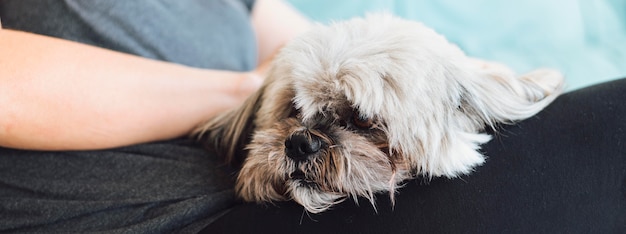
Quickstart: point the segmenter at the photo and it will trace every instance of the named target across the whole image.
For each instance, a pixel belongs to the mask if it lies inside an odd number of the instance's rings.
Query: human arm
[[[49,150],[74,149],[97,149],[171,138],[185,134],[199,122],[241,102],[255,87],[244,87],[250,77],[242,73],[212,70],[202,70],[148,59],[54,38],[10,30],[1,30],[0,35],[0,106],[0,145],[8,147]]]
[[[0,146],[29,149],[52,150],[99,149],[173,138],[184,135],[200,123],[216,114],[236,106],[259,86],[254,72],[246,73],[212,70],[205,70],[152,60],[64,40],[9,30],[0,30]],[[252,18],[268,13],[256,7],[275,3],[277,1],[258,1]],[[274,37],[271,43],[288,41],[289,33]],[[265,43],[260,43],[259,47],[264,48]],[[255,72],[261,72],[265,65]],[[264,61],[272,56],[266,55]],[[263,30],[257,30],[259,36]]]

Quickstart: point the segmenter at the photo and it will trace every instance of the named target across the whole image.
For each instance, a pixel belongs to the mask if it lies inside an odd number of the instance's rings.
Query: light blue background
[[[291,4],[313,20],[324,23],[363,15],[367,12],[387,11],[404,18],[420,21],[439,32],[458,45],[470,56],[497,61],[508,65],[521,74],[539,67],[549,67],[561,70],[566,75],[567,89],[571,90],[616,78],[626,77],[626,1],[618,0],[529,0],[519,1],[475,0],[462,1],[458,0],[361,0],[288,0]]]

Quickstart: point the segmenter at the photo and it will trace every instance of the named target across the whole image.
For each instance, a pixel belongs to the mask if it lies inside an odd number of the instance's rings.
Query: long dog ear
[[[519,76],[503,65],[475,60],[471,60],[460,74],[465,76],[455,80],[460,84],[461,100],[457,109],[456,118],[450,118],[453,122],[444,124],[446,131],[439,135],[440,131],[430,131],[429,138],[436,139],[424,145],[438,151],[432,155],[427,155],[420,165],[422,170],[432,176],[441,176],[454,177],[471,172],[475,166],[480,165],[485,161],[484,157],[478,150],[480,146],[490,140],[490,135],[478,132],[486,127],[494,128],[497,123],[510,123],[530,117],[540,111],[549,104],[562,92],[563,84],[563,77],[558,71],[544,69],[535,71]]]
[[[265,86],[264,86],[251,96],[238,108],[217,116],[194,130],[191,135],[198,140],[209,149],[216,150],[218,154],[224,156],[226,162],[235,167],[240,167],[244,161],[248,153],[245,147],[251,140],[251,135],[254,130],[254,119],[261,103],[261,99],[264,92]]]
[[[495,63],[476,60],[470,60],[470,71],[471,75],[463,81],[462,85],[465,92],[463,109],[469,117],[482,123],[476,124],[486,124],[493,127],[496,123],[510,123],[530,117],[534,115],[540,111],[553,101],[556,97],[562,93],[564,84],[562,74],[555,70],[541,69],[519,76],[505,66]]]

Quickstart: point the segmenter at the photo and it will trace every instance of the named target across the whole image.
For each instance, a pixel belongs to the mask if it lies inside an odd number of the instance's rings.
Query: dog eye
[[[297,116],[301,113],[300,112],[297,108],[293,107],[292,107],[290,112],[289,113],[288,117],[290,118],[294,118],[299,117]]]
[[[354,125],[355,126],[362,129],[368,129],[372,127],[374,123],[374,122],[372,119],[365,117],[362,116],[357,113],[354,113],[353,116],[352,121]]]

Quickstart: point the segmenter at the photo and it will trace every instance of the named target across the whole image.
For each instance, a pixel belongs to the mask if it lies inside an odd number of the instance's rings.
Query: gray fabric
[[[90,231],[147,233],[164,232],[168,233],[177,230],[196,231],[212,221],[216,215],[234,204],[231,180],[232,176],[227,168],[214,157],[185,140],[154,143],[103,151],[75,152],[34,152],[5,149],[0,149],[0,232],[10,230],[32,232],[85,232]]]
[[[0,0],[0,16],[4,28],[12,28],[76,41],[151,58],[183,64],[196,67],[235,70],[252,70],[256,63],[256,44],[249,20],[251,3],[234,0],[137,0],[128,1],[107,0]]]
[[[42,152],[0,148],[0,231],[33,232],[87,232],[162,233],[199,231],[235,203],[232,188],[233,172],[219,160],[215,154],[206,151],[186,138],[100,151]],[[248,19],[252,2],[220,0],[176,0],[123,1],[113,0],[90,1],[28,0],[0,0],[0,16],[4,27],[64,38],[133,54],[197,67],[235,70],[240,71],[252,69],[256,61],[255,39]]]

